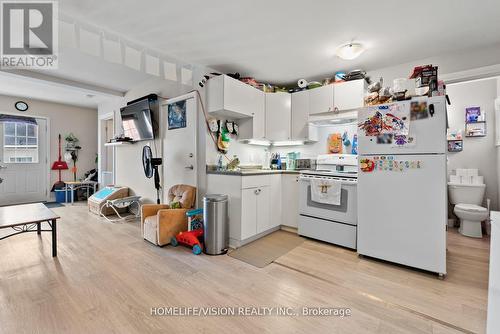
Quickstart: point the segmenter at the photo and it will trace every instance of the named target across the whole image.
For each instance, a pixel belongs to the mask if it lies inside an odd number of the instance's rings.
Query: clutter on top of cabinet
[[[221,73],[213,72],[211,72],[211,73],[204,75],[202,79],[198,84],[199,84],[199,86],[203,88],[207,81],[208,80],[213,77],[222,75]],[[228,76],[235,79],[239,80],[240,79],[240,75],[237,71],[236,73],[231,73],[225,74]]]
[[[438,71],[438,67],[430,64],[415,67],[409,77],[409,79],[415,79],[416,94],[420,96],[426,95],[430,97],[438,95],[438,77],[437,79]]]
[[[343,82],[344,80],[344,78],[346,74],[345,72],[336,72],[335,75],[335,82]]]
[[[382,76],[379,81],[371,83],[368,87],[368,93],[365,99],[365,106],[370,106],[404,100],[411,98],[406,87],[406,79],[403,78],[395,79],[392,87],[384,86]]]
[[[307,85],[307,89],[311,89],[318,88],[322,86],[323,86],[323,84],[317,81],[312,81],[314,82],[309,82]]]
[[[362,70],[359,69],[348,72],[345,76],[344,74],[343,80],[346,81],[357,80],[366,78],[366,72]]]

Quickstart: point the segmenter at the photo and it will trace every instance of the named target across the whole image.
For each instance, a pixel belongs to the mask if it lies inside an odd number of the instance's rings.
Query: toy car
[[[178,233],[175,237],[172,237],[170,242],[172,246],[176,247],[179,243],[187,246],[192,247],[193,254],[197,255],[201,254],[202,250],[202,245],[199,239],[203,237],[203,223],[202,219],[203,209],[195,209],[187,212],[186,215],[188,218],[188,224],[190,230]]]
[[[178,233],[176,237],[172,237],[171,242],[170,240],[171,245],[175,247],[180,244],[192,247],[193,254],[197,255],[201,254],[202,250],[202,246],[199,240],[199,238],[203,236],[203,229],[197,229],[195,230],[187,231]]]

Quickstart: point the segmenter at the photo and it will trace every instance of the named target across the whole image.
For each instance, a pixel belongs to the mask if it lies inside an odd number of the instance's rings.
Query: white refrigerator
[[[379,107],[367,107],[358,112],[359,165],[358,182],[358,253],[364,255],[445,275],[446,271],[447,170],[446,157],[447,143],[446,138],[447,118],[445,97],[419,98]],[[398,113],[391,112],[392,107],[397,107]],[[390,135],[395,127],[394,135]],[[392,129],[393,123],[397,125]]]

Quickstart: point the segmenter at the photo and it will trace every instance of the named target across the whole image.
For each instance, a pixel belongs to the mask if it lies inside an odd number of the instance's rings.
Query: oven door
[[[300,175],[299,209],[299,213],[306,216],[328,220],[353,225],[357,225],[357,182],[355,179],[351,179],[339,177],[334,177],[311,175]],[[315,202],[311,200],[311,189],[310,180],[314,178],[331,179],[335,179],[343,181],[341,191],[341,205],[334,205]]]

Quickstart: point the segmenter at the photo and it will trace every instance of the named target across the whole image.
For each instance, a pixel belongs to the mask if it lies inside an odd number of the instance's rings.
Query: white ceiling
[[[496,0],[426,0],[412,1],[390,0],[371,1],[361,0],[325,0],[303,1],[277,0],[270,1],[254,0],[186,0],[180,1],[152,0],[146,1],[126,0],[86,0],[65,0],[59,2],[61,11],[84,22],[98,26],[176,58],[228,72],[237,71],[244,75],[253,76],[260,80],[277,83],[291,83],[302,77],[309,78],[331,76],[335,71],[362,68],[369,70],[426,58],[434,55],[458,52],[500,44],[500,2]],[[334,56],[335,47],[353,39],[364,43],[369,49],[355,61],[342,61]],[[93,72],[99,72],[100,68],[90,69],[82,67],[64,75],[92,79]],[[119,88],[124,88],[130,83],[123,83]]]
[[[95,90],[72,86],[71,84],[66,84],[58,82],[39,79],[31,76],[25,76],[8,72],[0,71],[0,95],[14,96],[21,98],[27,98],[45,101],[72,105],[89,108],[97,109],[98,104],[114,96],[105,94]]]

